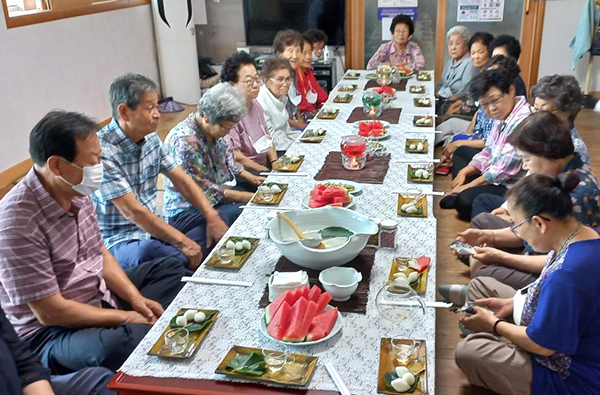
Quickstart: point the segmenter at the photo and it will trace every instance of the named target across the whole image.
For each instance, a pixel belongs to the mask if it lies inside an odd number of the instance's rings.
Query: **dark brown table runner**
[[[384,179],[389,167],[390,155],[385,155],[380,157],[376,157],[369,161],[363,169],[359,170],[349,170],[344,168],[341,161],[341,152],[330,152],[327,156],[324,164],[316,175],[314,179],[318,181],[333,179],[340,179],[352,181],[359,183],[378,184],[383,184]]]
[[[381,120],[389,122],[391,124],[398,124],[399,120],[402,110],[401,108],[390,108],[383,110],[381,116],[374,120]],[[358,107],[353,110],[351,114],[347,120],[347,123],[351,123],[362,120],[370,120],[364,112],[364,107]]]
[[[396,89],[396,91],[406,91],[406,87],[407,85],[408,79],[402,79],[399,83],[395,84],[391,84],[387,86]],[[365,86],[365,89],[376,87],[380,87],[381,86],[377,81],[376,79],[370,79]]]
[[[348,301],[342,302],[331,301],[330,304],[343,312],[348,312],[362,314],[366,314],[366,308],[368,300],[370,277],[376,249],[371,247],[367,247],[353,260],[342,266],[347,267],[352,267],[361,272],[363,278],[356,291]],[[308,273],[310,286],[317,285],[324,290],[318,279],[320,271],[316,270],[307,269],[294,264],[282,256],[275,267],[275,271],[282,272],[293,272],[302,270]],[[268,284],[259,305],[264,308],[269,304],[268,297]]]

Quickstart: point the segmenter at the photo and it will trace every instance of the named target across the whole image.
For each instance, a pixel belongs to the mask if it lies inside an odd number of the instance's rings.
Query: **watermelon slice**
[[[317,315],[321,314],[324,310],[325,308],[332,299],[332,298],[331,294],[327,292],[323,292],[320,296],[317,302],[318,307],[317,310],[316,315]]]
[[[320,191],[326,190],[327,186],[323,184],[318,184],[316,185],[315,185],[314,189]]]
[[[426,256],[422,256],[415,259],[417,266],[414,268],[420,273],[424,271],[430,266],[430,261],[432,260],[428,257]]]
[[[362,132],[369,132],[371,128],[370,123],[368,122],[361,122],[359,125],[359,131]]]
[[[338,316],[338,309],[337,307],[315,317],[313,320],[306,338],[307,341],[314,341],[319,340],[329,335],[337,320]]]
[[[308,298],[309,301],[313,301],[316,303],[318,302],[319,296],[320,296],[322,292],[320,288],[316,285],[313,285],[313,286],[310,291]]]
[[[291,307],[295,301],[294,296],[292,293],[294,291],[287,291],[282,294],[266,307],[265,312],[265,320],[267,325],[269,324],[280,308],[286,301]]]
[[[284,302],[275,315],[268,326],[267,331],[269,335],[278,340],[282,340],[290,324],[292,316],[292,307],[286,302]]]
[[[317,307],[316,303],[303,298],[298,301],[294,307],[294,312],[296,312],[296,305],[301,305],[297,307],[301,313],[297,316],[302,318],[302,320],[295,321],[295,314],[283,340],[291,342],[302,342],[306,338],[309,329],[316,314]]]
[[[304,337],[298,341],[299,331],[304,320],[309,302],[306,298],[300,298],[293,306],[289,325],[282,340],[285,341],[296,341],[294,342],[302,341]]]

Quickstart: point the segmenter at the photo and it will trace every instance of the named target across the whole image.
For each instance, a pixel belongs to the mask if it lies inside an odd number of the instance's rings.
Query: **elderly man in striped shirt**
[[[90,194],[100,186],[103,174],[97,124],[82,114],[53,110],[35,126],[30,135],[30,153],[35,165],[24,178],[0,202],[0,212],[5,213],[0,219],[0,304],[19,336],[26,339],[43,364],[51,369],[54,374],[65,374],[91,366],[103,366],[116,371],[181,289],[180,279],[185,272],[185,262],[174,258],[163,258],[147,262],[125,272],[103,245]]]

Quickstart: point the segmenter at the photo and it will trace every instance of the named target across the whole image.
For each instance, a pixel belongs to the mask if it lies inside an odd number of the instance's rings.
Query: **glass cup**
[[[291,161],[290,158],[284,155],[279,158],[278,161],[281,169],[289,169],[291,165]]]
[[[286,365],[290,365],[295,363],[295,357],[292,355],[282,351],[272,351],[263,349],[262,351],[265,361],[265,363],[269,370],[273,372],[277,372],[283,369]]]
[[[274,193],[273,192],[269,186],[261,186],[259,190],[259,197],[261,200],[265,202],[269,202],[273,201],[274,197]]]
[[[411,357],[417,349],[417,345],[420,346],[420,342],[417,342],[411,339],[407,339],[393,338],[391,341],[392,351],[395,356],[397,362],[402,366],[408,365],[411,361]]]
[[[361,136],[349,135],[351,136],[343,136],[340,148],[341,150],[342,163],[344,167],[349,170],[361,170],[366,164],[367,155],[366,142]]]
[[[217,253],[219,259],[222,263],[227,264],[231,263],[233,260],[235,256],[235,247],[229,248],[227,247],[226,243],[225,243],[218,248]]]
[[[166,332],[164,336],[164,343],[163,348],[170,351],[171,354],[180,354],[184,352],[187,348],[189,344],[189,333],[188,329],[184,328],[174,328]]]

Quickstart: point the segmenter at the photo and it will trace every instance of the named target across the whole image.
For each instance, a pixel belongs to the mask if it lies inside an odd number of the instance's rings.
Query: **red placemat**
[[[402,79],[399,83],[395,84],[391,84],[388,86],[397,90],[395,91],[406,91],[406,87],[407,85],[408,79]],[[366,89],[374,87],[379,87],[381,86],[377,81],[376,79],[370,79],[365,86],[365,90]]]
[[[402,110],[401,108],[389,108],[382,111],[382,114],[375,120],[381,120],[389,122],[391,124],[398,124],[399,120]],[[351,123],[362,120],[371,120],[365,115],[364,111],[364,107],[358,107],[353,110],[351,114],[347,120],[347,123]]]
[[[356,258],[342,266],[347,267],[352,267],[361,273],[363,278],[355,292],[348,301],[342,302],[337,302],[332,300],[329,304],[335,307],[338,307],[339,311],[366,314],[366,308],[368,300],[369,287],[371,271],[374,261],[374,257],[376,249],[371,247],[366,247]],[[310,286],[317,285],[324,290],[321,284],[318,280],[320,270],[313,270],[304,268],[293,263],[286,258],[282,256],[275,267],[275,271],[282,272],[293,272],[302,270],[307,272]],[[264,308],[269,304],[268,297],[268,284],[259,305]]]
[[[390,154],[374,158],[367,162],[366,166],[360,170],[349,170],[344,168],[341,161],[341,152],[330,152],[327,156],[324,164],[320,170],[316,175],[314,179],[320,181],[334,179],[340,179],[352,181],[360,183],[377,184],[382,184],[389,168]]]

